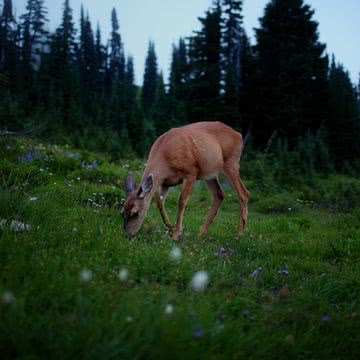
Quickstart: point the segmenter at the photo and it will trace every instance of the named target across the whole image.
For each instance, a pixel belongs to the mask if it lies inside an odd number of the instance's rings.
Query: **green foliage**
[[[358,319],[359,311],[360,218],[359,214],[360,184],[359,179],[344,177],[315,178],[314,186],[291,185],[293,189],[285,191],[281,184],[271,190],[265,190],[255,182],[259,172],[250,173],[254,164],[266,161],[263,157],[271,153],[271,144],[266,155],[257,155],[247,150],[242,163],[242,176],[251,193],[248,229],[240,239],[234,238],[238,209],[235,193],[224,186],[226,195],[218,215],[204,240],[196,235],[211,202],[206,186],[196,186],[185,211],[185,232],[183,241],[175,244],[166,236],[156,207],[152,207],[138,236],[131,240],[124,237],[119,209],[123,193],[121,181],[131,169],[139,181],[143,167],[142,162],[135,160],[112,163],[107,156],[66,147],[15,139],[0,142],[0,150],[4,156],[0,164],[0,343],[2,358],[77,358],[80,353],[82,358],[186,358],[190,359],[209,358],[229,359],[234,357],[287,359],[300,357],[313,358],[356,358],[359,352],[358,334],[360,330]],[[200,270],[207,270],[210,281],[206,291],[197,293],[191,290],[189,284],[194,273]],[[178,191],[170,191],[167,205],[171,219],[176,217]],[[98,167],[94,168],[103,181],[90,182],[84,178],[91,171],[92,160],[97,160]],[[45,175],[26,186],[20,186],[31,169]],[[170,260],[169,254],[175,245],[181,249],[182,257],[177,261]],[[319,209],[323,200],[337,206]],[[129,277],[120,279],[118,274],[125,267]],[[11,178],[4,170],[21,170]],[[18,224],[31,226],[22,232]],[[345,209],[342,204],[349,201],[352,206]],[[308,188],[308,198],[304,197],[304,188]],[[52,169],[59,170],[51,176]]]

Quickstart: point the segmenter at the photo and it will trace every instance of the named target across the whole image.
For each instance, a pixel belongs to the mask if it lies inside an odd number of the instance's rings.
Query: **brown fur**
[[[142,178],[142,184],[151,178],[153,187],[140,200],[141,188],[128,195],[124,208],[125,213],[131,212],[134,207],[139,210],[141,216],[133,220],[128,227],[128,233],[132,235],[138,231],[142,223],[153,195],[158,194],[157,202],[164,222],[172,233],[174,239],[178,239],[182,232],[182,219],[184,210],[194,183],[197,179],[205,180],[213,195],[213,203],[206,220],[200,231],[201,235],[205,234],[213,219],[224,196],[223,192],[217,178],[220,171],[224,173],[237,193],[240,205],[240,216],[238,230],[238,235],[244,230],[247,217],[247,203],[249,194],[239,176],[239,163],[243,148],[243,142],[241,134],[221,122],[200,122],[169,130],[158,138],[151,148],[146,168]],[[167,189],[183,182],[182,192],[179,201],[179,212],[175,228],[171,227],[164,205]]]

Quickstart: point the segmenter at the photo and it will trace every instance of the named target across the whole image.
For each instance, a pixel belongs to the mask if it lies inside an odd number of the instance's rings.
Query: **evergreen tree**
[[[162,71],[158,76],[157,87],[157,91],[156,102],[154,106],[153,111],[152,117],[156,134],[158,136],[165,132],[175,125],[170,111],[169,110],[169,97],[172,95],[168,95],[166,92]]]
[[[84,16],[83,8],[81,8],[80,31],[79,58],[81,92],[83,93],[82,97],[83,103],[83,111],[90,114],[95,111],[96,104],[94,100],[96,90],[96,66],[95,43],[94,36],[90,20],[88,15]]]
[[[110,125],[119,132],[121,132],[125,125],[126,120],[125,117],[126,108],[125,97],[125,58],[123,46],[119,30],[120,28],[115,8],[113,8],[111,16],[112,29],[110,43],[110,56],[109,67],[107,72],[106,87],[106,92],[110,99]]]
[[[9,48],[13,40],[13,34],[15,30],[15,19],[13,15],[12,0],[4,0],[4,4],[2,10],[0,18],[0,63],[4,69],[6,61],[8,56],[7,52],[11,51]]]
[[[326,123],[326,127],[328,134],[330,148],[335,164],[339,170],[342,170],[345,162],[347,161],[350,163],[360,156],[360,125],[359,110],[356,97],[356,91],[351,82],[349,74],[341,64],[336,64],[334,56],[330,68],[329,78],[330,94],[330,111],[328,119]]]
[[[327,82],[328,60],[326,55],[324,55],[325,45],[319,42],[318,25],[313,19],[314,12],[309,5],[305,5],[303,0],[271,0],[266,7],[264,16],[260,20],[261,27],[256,30],[257,43],[256,48],[258,59],[258,109],[257,120],[254,130],[256,143],[263,146],[276,128],[282,136],[289,137],[289,145],[293,144],[290,140],[306,133],[308,129],[316,131],[327,118]]]
[[[173,96],[177,100],[183,100],[185,96],[184,91],[184,84],[186,83],[187,79],[188,65],[186,44],[184,39],[180,38],[178,45],[179,46],[173,45],[172,60],[171,64],[170,77],[169,85],[170,85],[169,91],[171,96]]]
[[[54,90],[52,102],[53,100],[60,109],[64,127],[68,130],[80,127],[79,120],[73,117],[77,105],[75,100],[79,97],[76,96],[77,86],[74,82],[76,75],[75,69],[77,49],[75,38],[76,32],[72,15],[72,10],[69,4],[69,0],[64,0],[63,9],[62,22],[60,26],[52,37],[50,44],[50,52],[49,57],[50,61],[49,68],[50,72],[49,75],[52,80],[52,86]]]
[[[69,0],[64,0],[63,9],[62,22],[60,26],[56,31],[56,36],[59,36],[61,43],[61,51],[63,58],[64,64],[74,64],[75,62],[76,47],[75,36],[76,32],[73,20],[72,11],[70,7]]]
[[[145,66],[144,78],[143,82],[142,93],[142,106],[145,113],[150,114],[153,107],[155,105],[157,92],[158,82],[158,72],[157,57],[155,51],[155,45],[151,40],[149,43],[147,56]]]
[[[110,70],[111,78],[115,81],[123,81],[125,73],[125,57],[122,43],[121,38],[119,31],[120,28],[117,16],[116,10],[117,9],[113,8],[111,16],[112,28],[110,44]]]
[[[187,89],[189,95],[187,100],[190,120],[195,121],[203,119],[216,119],[221,111],[220,91],[221,87],[221,9],[219,1],[215,1],[212,8],[207,11],[204,18],[199,18],[201,25],[201,30],[196,32],[190,39],[189,44],[189,79]]]
[[[4,4],[2,10],[0,18],[0,71],[5,73],[7,78],[10,85],[10,89],[14,92],[16,88],[17,82],[17,74],[16,74],[19,56],[18,52],[18,48],[17,44],[19,36],[18,28],[15,19],[13,15],[12,0],[4,0]]]
[[[225,6],[223,23],[224,31],[223,39],[224,55],[225,86],[225,95],[228,102],[236,102],[236,97],[237,97],[241,80],[241,55],[243,31],[242,26],[242,0],[223,0],[223,6]]]
[[[28,48],[30,58],[31,66],[37,69],[40,65],[41,53],[43,52],[43,48],[47,41],[48,31],[44,28],[48,20],[47,17],[47,11],[44,4],[44,0],[28,0],[26,7],[26,13],[21,17],[23,25],[23,29],[24,33],[28,32],[28,40],[24,34],[24,46],[27,46]]]

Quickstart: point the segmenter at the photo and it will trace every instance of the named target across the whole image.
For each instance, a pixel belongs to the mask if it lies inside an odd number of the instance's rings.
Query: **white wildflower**
[[[166,315],[171,315],[173,313],[174,309],[173,305],[171,304],[167,304],[165,308],[164,313]]]
[[[125,323],[132,323],[133,322],[133,318],[131,316],[127,316],[129,317],[126,317],[125,321],[127,322]]]
[[[126,282],[128,278],[129,273],[127,269],[126,268],[122,268],[119,272],[118,275],[118,279],[123,282]]]
[[[92,271],[88,269],[84,269],[80,272],[79,277],[80,281],[84,283],[87,283],[91,281],[92,279]]]
[[[169,256],[171,260],[175,261],[179,261],[180,260],[182,256],[182,252],[180,248],[178,247],[174,247],[171,251]]]
[[[209,282],[209,276],[207,272],[205,271],[199,271],[195,273],[190,283],[190,287],[195,291],[199,291],[197,292],[203,291],[205,290]]]
[[[30,231],[31,229],[31,225],[27,224],[21,222],[16,220],[12,220],[10,224],[10,229],[13,231],[17,232],[26,231]]]
[[[14,302],[15,299],[14,294],[10,291],[6,291],[2,294],[1,298],[1,302],[4,304],[8,305]]]
[[[30,197],[29,200],[30,202],[34,202],[38,200],[38,198],[36,197]]]

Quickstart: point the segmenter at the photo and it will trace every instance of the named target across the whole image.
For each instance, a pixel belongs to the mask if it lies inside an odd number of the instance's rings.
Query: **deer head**
[[[135,236],[139,230],[143,222],[148,210],[151,200],[151,196],[150,194],[153,187],[153,175],[151,174],[145,177],[138,190],[136,190],[136,186],[134,176],[130,174],[125,179],[124,187],[125,189],[126,199],[122,211],[124,222],[124,230],[128,236]]]

